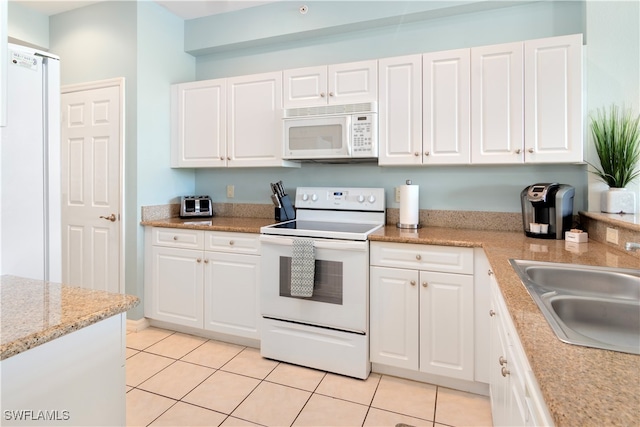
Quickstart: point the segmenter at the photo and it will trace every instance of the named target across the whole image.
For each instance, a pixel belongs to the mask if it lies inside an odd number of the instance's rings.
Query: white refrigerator
[[[60,139],[60,65],[59,58],[48,53],[9,43],[7,62],[7,121],[5,127],[0,127],[1,168],[0,219],[0,271],[2,275],[10,275],[61,282],[61,270]]]

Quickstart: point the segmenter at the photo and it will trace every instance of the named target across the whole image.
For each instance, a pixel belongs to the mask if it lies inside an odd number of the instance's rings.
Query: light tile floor
[[[367,380],[360,380],[261,358],[258,350],[156,328],[149,328],[142,331],[127,334],[126,382],[127,386],[127,426],[394,426],[400,423],[416,426],[491,426],[491,415],[489,400],[485,397],[394,377],[372,373]]]

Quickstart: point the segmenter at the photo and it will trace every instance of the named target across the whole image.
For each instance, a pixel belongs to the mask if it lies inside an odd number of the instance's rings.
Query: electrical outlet
[[[226,190],[227,194],[227,198],[234,198],[235,194],[235,190],[234,185],[227,185],[227,189]]]
[[[618,243],[618,230],[614,228],[607,227],[606,234],[606,241],[613,244],[617,245]]]
[[[400,203],[400,187],[395,187],[395,201],[396,203]]]

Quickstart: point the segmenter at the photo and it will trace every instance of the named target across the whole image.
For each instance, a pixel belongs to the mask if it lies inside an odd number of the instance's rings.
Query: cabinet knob
[[[323,98],[325,97],[325,93],[323,92],[319,94],[321,95],[320,96]]]
[[[417,157],[421,154],[419,152],[415,152],[414,155],[415,156]]]
[[[422,284],[423,287],[426,288],[428,287],[428,282],[424,281]]]
[[[422,258],[420,254],[417,254],[416,256],[416,260],[421,260]]]
[[[506,367],[502,367],[501,372],[502,376],[505,377],[510,374],[510,372]]]
[[[424,155],[425,153],[425,156],[429,156],[430,154],[430,152],[429,151],[425,151]]]
[[[533,148],[529,148],[527,151],[530,153],[534,153],[534,149]]]
[[[507,364],[507,360],[502,356],[500,356],[499,359],[499,363],[502,367],[503,366]]]
[[[515,152],[515,154],[521,154],[522,152],[522,150],[520,149],[516,149]]]
[[[232,240],[230,240],[229,243],[230,246],[232,246],[236,243]]]
[[[220,159],[222,161],[226,160],[225,159],[225,158],[221,156]]]
[[[334,93],[333,92],[329,92],[329,96],[332,97],[334,96]]]
[[[200,263],[203,261],[199,258],[198,257],[196,261],[198,262],[196,263]]]
[[[204,262],[206,264],[210,263],[209,262],[209,259],[205,259]]]
[[[486,273],[490,276],[492,276],[494,274],[492,270],[488,270],[488,273]]]
[[[173,236],[173,240],[176,241],[178,240],[178,236]]]
[[[494,317],[496,314],[496,312],[495,311],[491,309],[490,311],[489,309],[489,313],[490,317]]]
[[[229,157],[227,157],[227,160],[229,161],[232,159]]]
[[[417,285],[416,284],[416,281],[412,280],[411,282],[410,280],[410,285],[413,286]]]

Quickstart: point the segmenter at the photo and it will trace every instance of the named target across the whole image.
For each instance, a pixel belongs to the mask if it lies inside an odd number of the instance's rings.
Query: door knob
[[[116,220],[116,215],[112,213],[110,216],[100,216],[99,218],[111,221],[111,222],[115,222]]]

